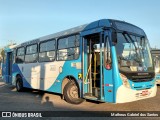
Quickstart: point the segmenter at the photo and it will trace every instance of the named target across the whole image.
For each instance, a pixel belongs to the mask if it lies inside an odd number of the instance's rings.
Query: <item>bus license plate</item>
[[[149,94],[148,90],[144,90],[143,92],[142,90],[142,96],[148,95]]]

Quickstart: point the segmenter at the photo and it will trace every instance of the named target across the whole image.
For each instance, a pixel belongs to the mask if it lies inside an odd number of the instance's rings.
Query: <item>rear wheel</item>
[[[79,91],[77,86],[74,82],[70,81],[71,82],[68,82],[64,88],[63,93],[64,93],[64,97],[67,102],[74,104],[79,104],[83,102],[84,100],[79,97]]]
[[[23,89],[23,83],[21,78],[18,78],[16,82],[16,88],[18,92],[22,91]]]

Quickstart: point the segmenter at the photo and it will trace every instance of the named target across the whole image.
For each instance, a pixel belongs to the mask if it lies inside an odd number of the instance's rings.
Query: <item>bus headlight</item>
[[[120,73],[120,76],[122,80],[124,86],[128,88],[130,88],[130,85],[126,76]]]

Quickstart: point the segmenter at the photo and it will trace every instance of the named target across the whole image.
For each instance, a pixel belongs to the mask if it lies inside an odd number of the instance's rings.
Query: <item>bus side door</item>
[[[13,55],[12,57],[12,52],[6,52],[6,59],[3,65],[3,73],[4,79],[6,83],[10,83],[11,85],[12,81],[12,59]]]

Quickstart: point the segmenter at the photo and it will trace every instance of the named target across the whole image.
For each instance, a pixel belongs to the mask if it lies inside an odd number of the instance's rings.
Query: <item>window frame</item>
[[[16,55],[17,57],[18,49],[23,48],[24,48],[24,54],[22,55],[25,55],[25,46],[21,46],[21,47],[16,48]],[[19,56],[21,56],[20,54]]]
[[[25,48],[26,48],[25,51],[25,57],[24,62],[27,63],[35,63],[39,61],[38,60],[39,58],[36,58],[38,59],[34,62],[35,61],[30,62],[32,61],[28,62],[26,62],[26,55],[30,55],[37,54],[38,57],[39,57],[38,54],[39,54],[38,47],[38,43],[34,43],[32,44],[26,45]],[[31,53],[27,54],[27,47],[32,46],[32,45],[36,45],[37,46],[37,50],[36,51],[38,52],[34,53]]]
[[[13,48],[13,64],[16,63],[16,56],[17,48]]]
[[[56,52],[56,60],[59,61],[67,61],[78,60],[80,56],[80,40],[81,38],[79,33],[75,33],[77,34],[71,34],[66,36],[60,37],[57,39],[56,49],[57,47]],[[75,59],[68,60],[70,59],[62,60],[58,60],[57,55],[58,57],[57,53],[58,55],[59,50],[68,49],[70,48],[79,48],[78,57]],[[64,38],[71,37],[71,36],[75,36],[76,40],[78,35],[79,37],[78,36],[79,40],[79,45],[77,46],[64,48],[62,49],[58,49],[58,42],[59,40]]]
[[[38,43],[33,43],[35,44],[31,44],[26,46],[25,55],[36,54],[34,53],[31,53],[27,54],[27,47],[35,45],[37,46],[37,52],[35,52],[38,53],[39,52],[38,49]]]
[[[15,63],[17,64],[21,64],[25,63],[25,52],[26,48],[25,50],[26,47],[24,46],[23,46],[16,48],[15,52],[16,50],[15,59]],[[17,59],[17,56],[23,56],[24,58],[23,62],[19,63],[18,63],[16,59]],[[22,55],[17,55],[18,51],[18,49],[21,49],[19,48],[24,48],[24,54]]]
[[[57,55],[56,52],[57,54],[56,50],[57,46],[56,48],[57,44],[57,42],[55,38],[51,38],[53,39],[47,39],[49,40],[42,41],[39,43],[39,47],[38,52],[39,50],[38,55],[38,61],[39,63],[46,62],[52,62],[56,60]],[[46,52],[45,53],[47,52],[52,52],[50,51],[55,51],[55,56],[53,60],[51,61],[40,61],[39,58],[39,54],[42,53]],[[49,41],[55,41],[55,49],[53,50],[40,52],[40,45],[43,43],[47,43]]]
[[[107,34],[104,39],[104,44],[105,42],[104,47],[104,51],[106,51],[109,52],[110,55],[108,56],[107,57],[107,53],[105,52],[104,57],[104,68],[107,70],[111,70],[112,68],[112,54],[111,47],[110,38]],[[108,69],[106,68],[107,60],[107,59],[109,60],[110,59],[110,63],[107,64],[110,64],[110,69]],[[107,58],[108,57],[109,57],[109,59]],[[105,40],[105,38],[106,38],[106,39]],[[108,51],[108,50],[109,50],[110,51]]]

